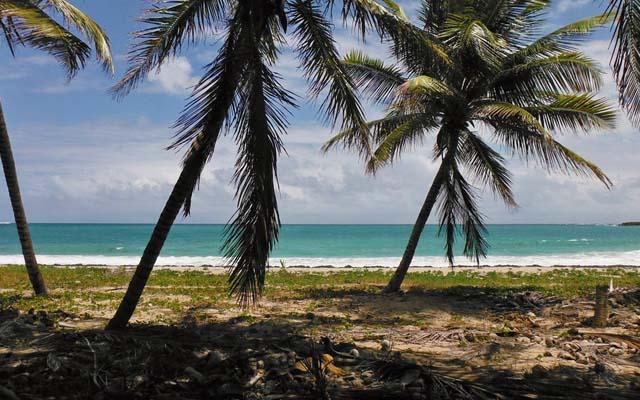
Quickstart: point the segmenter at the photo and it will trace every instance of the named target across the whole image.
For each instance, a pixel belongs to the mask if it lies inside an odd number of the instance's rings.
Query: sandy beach
[[[301,366],[314,345],[334,353],[326,378],[341,393],[358,398],[358,393],[394,393],[396,399],[409,399],[419,379],[411,380],[404,390],[395,384],[410,377],[401,371],[414,370],[420,379],[436,379],[449,388],[514,398],[563,396],[577,399],[587,392],[599,398],[637,399],[640,356],[640,276],[636,267],[616,268],[483,267],[479,268],[412,268],[401,295],[381,295],[380,291],[392,273],[390,269],[296,268],[270,270],[263,298],[251,309],[242,309],[228,296],[224,268],[158,266],[152,275],[127,333],[114,335],[102,331],[123,293],[134,268],[68,266],[42,267],[53,294],[46,299],[32,297],[24,279],[24,272],[20,266],[0,266],[0,358],[6,366],[22,365],[21,370],[32,375],[13,374],[9,381],[23,398],[39,398],[50,393],[67,393],[70,387],[84,392],[112,396],[124,387],[144,397],[159,392],[170,398],[197,398],[204,387],[221,387],[226,383],[240,384],[243,392],[274,399],[283,393],[301,393],[315,379]],[[609,296],[610,313],[607,328],[592,327],[595,285],[613,282],[614,287]],[[114,384],[97,387],[84,377],[94,363],[88,343],[94,351],[101,378]],[[394,374],[382,376],[366,359],[372,359]],[[52,356],[65,368],[55,373],[46,366]],[[46,385],[32,381],[28,376],[41,376]],[[361,362],[339,354],[357,354]],[[236,378],[229,374],[231,370],[241,371]],[[258,379],[248,388],[246,380]],[[142,366],[158,365],[151,371]]]

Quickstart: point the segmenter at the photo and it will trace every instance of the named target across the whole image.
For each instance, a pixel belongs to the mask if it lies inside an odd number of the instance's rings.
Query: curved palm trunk
[[[409,240],[401,261],[390,281],[383,291],[385,293],[391,293],[398,292],[410,266],[419,242],[422,233],[432,210],[437,200],[438,194],[442,185],[442,180],[446,172],[445,164],[442,164],[439,169],[434,179],[413,227]]]
[[[151,237],[146,247],[126,292],[115,314],[106,327],[107,330],[113,330],[124,329],[128,323],[137,305],[166,239],[177,216],[191,191],[199,170],[192,162],[184,167],[167,201],[155,226]]]
[[[2,105],[0,103],[0,154],[15,221],[28,275],[36,295],[47,295],[48,293],[43,277],[38,266],[22,201],[16,170],[9,137],[2,109]]]

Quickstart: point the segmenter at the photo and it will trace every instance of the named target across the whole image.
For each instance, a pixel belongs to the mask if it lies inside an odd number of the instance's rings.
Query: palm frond
[[[381,104],[386,104],[390,103],[394,96],[398,87],[403,84],[406,80],[398,66],[386,65],[383,61],[370,57],[359,51],[353,51],[344,56],[343,63],[346,70],[351,77],[355,85],[360,91],[365,93],[374,101]]]
[[[392,0],[383,0],[388,9],[395,15],[395,17],[403,21],[408,22],[409,22],[409,18],[408,17],[401,6],[396,2]]]
[[[473,15],[459,14],[451,14],[445,22],[438,36],[451,52],[455,52],[468,60],[473,60],[473,64],[468,68],[479,69],[494,69],[501,64],[506,43],[490,30],[481,20],[477,19]]]
[[[635,0],[610,0],[609,14],[614,20],[614,42],[613,61],[612,65],[618,88],[620,105],[627,113],[633,124],[640,127],[640,2]]]
[[[546,137],[550,137],[550,133],[531,112],[524,108],[511,103],[487,100],[478,102],[474,111],[474,118],[496,125],[504,124],[517,125],[521,125],[526,129],[534,130]]]
[[[13,26],[13,22],[12,18],[7,18],[5,22],[0,17],[0,27],[5,38],[5,41],[11,54],[15,57],[15,43],[19,42],[19,38],[15,35],[18,35]]]
[[[488,145],[479,137],[471,132],[467,131],[464,136],[464,140],[458,155],[462,164],[467,166],[472,175],[480,182],[484,185],[489,187],[495,195],[500,197],[507,206],[512,207],[517,206],[512,189],[512,181],[511,174],[505,165],[505,159],[495,150]]]
[[[558,54],[536,58],[531,58],[521,63],[511,65],[498,73],[490,83],[491,89],[495,96],[511,102],[516,102],[521,105],[535,103],[538,99],[538,95],[549,92],[558,93],[590,92],[599,90],[602,83],[602,72],[596,62],[578,52],[565,52]]]
[[[298,40],[297,51],[306,77],[310,82],[310,94],[314,97],[318,97],[326,88],[327,94],[321,105],[321,109],[328,121],[335,126],[339,124],[342,130],[349,128],[354,135],[346,137],[341,142],[345,147],[354,149],[364,156],[371,154],[371,145],[362,106],[355,92],[354,84],[341,60],[335,45],[332,31],[334,26],[324,17],[321,9],[310,0],[296,0],[290,4],[290,23],[296,26],[293,33]]]
[[[244,73],[247,67],[246,52],[246,42],[252,39],[247,31],[239,21],[241,12],[237,10],[233,18],[229,21],[224,42],[215,60],[206,66],[206,72],[194,88],[190,98],[174,126],[177,130],[174,141],[169,149],[177,149],[189,145],[184,157],[184,167],[196,163],[199,169],[197,177],[206,163],[212,157],[217,141],[234,106],[237,101],[237,91]],[[190,214],[191,194],[185,199],[184,210],[185,215]],[[191,193],[195,190],[198,180],[197,178],[189,189]]]
[[[558,29],[539,38],[513,54],[512,58],[527,57],[538,54],[542,54],[551,55],[562,52],[571,52],[576,50],[577,46],[590,36],[594,31],[611,21],[611,17],[607,14],[592,16],[566,25]]]
[[[608,188],[612,187],[612,182],[604,172],[596,165],[566,147],[548,135],[544,135],[537,131],[517,124],[499,123],[491,123],[494,129],[493,133],[498,142],[511,149],[527,162],[533,161],[547,170],[562,173],[595,178],[601,182]]]
[[[446,96],[450,96],[454,94],[454,90],[450,88],[447,84],[435,78],[425,75],[422,75],[409,79],[398,88],[399,92],[406,95]]]
[[[464,0],[422,0],[419,12],[419,19],[424,25],[425,32],[435,33],[440,31],[450,13],[461,13],[464,9],[467,2]]]
[[[535,106],[525,107],[533,116],[540,120],[543,126],[550,130],[575,132],[580,131],[588,133],[595,129],[613,129],[615,125],[617,112],[615,108],[610,105],[607,99],[603,98],[598,98],[591,94],[578,94],[576,95],[556,95],[552,102],[547,104]]]
[[[97,59],[101,62],[104,69],[110,73],[114,73],[114,67],[111,52],[111,47],[110,42],[106,34],[103,30],[95,21],[72,4],[66,0],[40,0],[39,3],[44,5],[45,9],[50,8],[59,13],[67,24],[76,28],[86,36],[93,43]]]
[[[263,43],[254,43],[245,77],[241,87],[237,111],[234,121],[239,154],[233,179],[236,186],[237,211],[225,230],[225,239],[223,251],[233,266],[230,271],[229,280],[231,293],[236,294],[240,304],[245,306],[255,301],[262,294],[269,254],[278,239],[280,223],[276,194],[277,174],[277,158],[283,149],[280,136],[284,134],[287,124],[285,111],[287,107],[294,105],[292,96],[278,83],[276,75],[270,70],[264,53],[270,46],[264,44],[264,33],[262,37]]]
[[[377,146],[373,154],[367,162],[367,171],[374,174],[382,167],[392,163],[399,158],[402,152],[414,146],[421,144],[426,134],[430,131],[438,127],[439,123],[436,115],[426,113],[402,114],[391,113],[383,119],[377,121],[373,124],[372,129],[375,135]]]
[[[455,258],[454,249],[459,226],[462,226],[465,242],[463,254],[479,263],[480,258],[486,256],[488,245],[485,238],[486,230],[483,220],[483,216],[479,210],[473,187],[468,183],[459,171],[453,156],[444,156],[442,163],[447,166],[447,173],[445,181],[439,194],[438,211],[440,219],[439,236],[445,235],[445,254],[449,262],[453,267]]]
[[[170,57],[179,53],[184,45],[194,44],[204,37],[224,16],[228,6],[228,0],[176,0],[165,2],[160,6],[154,5],[140,21],[148,27],[134,33],[135,43],[128,55],[129,67],[122,79],[111,90],[117,96],[124,96],[139,84],[146,77],[148,73],[158,68]]]
[[[364,37],[364,31],[368,28],[377,31],[381,38],[390,43],[390,50],[394,57],[404,64],[408,71],[415,74],[427,73],[427,71],[434,71],[445,65],[451,65],[452,63],[447,53],[438,38],[425,32],[414,25],[406,18],[394,11],[392,6],[388,8],[372,0],[343,0],[343,19],[350,18],[361,29]]]
[[[527,39],[539,28],[542,23],[542,16],[550,4],[550,0],[519,0],[515,1],[493,0],[483,0],[480,7],[475,8],[481,13],[480,17],[487,26],[494,32],[507,39],[513,45],[519,45],[522,41]]]
[[[92,49],[81,40],[59,24],[42,10],[27,0],[0,0],[0,15],[8,22],[3,25],[6,40],[10,40],[12,49],[15,44],[25,44],[46,52],[50,54],[62,65],[66,68],[69,77],[71,77],[84,67]]]
[[[422,120],[423,127],[427,129],[428,121],[432,121],[437,117],[424,113],[408,113],[392,111],[380,119],[367,122],[367,127],[370,131],[372,140],[378,147],[387,140],[390,133],[407,123],[412,123],[416,124]],[[346,129],[336,134],[323,144],[322,150],[326,151],[330,148],[339,145],[341,142],[354,135],[352,129]],[[372,163],[376,152],[373,152],[367,163]],[[369,172],[375,172],[370,169]]]

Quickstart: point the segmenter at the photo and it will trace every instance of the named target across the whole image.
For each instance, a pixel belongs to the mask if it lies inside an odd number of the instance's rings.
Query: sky
[[[154,223],[180,172],[180,152],[165,150],[175,132],[171,127],[185,104],[190,89],[199,78],[203,68],[216,54],[219,36],[214,33],[206,43],[188,49],[156,71],[133,93],[118,102],[107,91],[124,72],[132,32],[141,27],[136,19],[151,2],[136,0],[75,0],[74,3],[100,23],[111,38],[116,65],[116,76],[106,75],[95,62],[68,83],[63,70],[46,54],[21,47],[13,59],[4,43],[0,43],[0,95],[11,138],[27,215],[30,222],[63,222]],[[405,154],[398,163],[381,171],[374,177],[365,175],[362,161],[354,154],[338,150],[323,155],[319,148],[333,133],[317,114],[317,106],[305,93],[305,83],[295,57],[285,50],[277,68],[285,80],[287,87],[299,95],[300,109],[294,110],[284,142],[287,152],[279,161],[280,194],[279,203],[283,223],[397,224],[414,222],[437,166],[431,161],[431,145],[429,141]],[[609,132],[594,132],[587,136],[563,135],[559,141],[601,166],[615,184],[609,191],[601,183],[571,176],[551,175],[543,169],[515,158],[509,158],[518,208],[509,210],[488,191],[482,191],[482,206],[488,223],[614,223],[640,219],[640,132],[619,112],[617,128]],[[218,147],[212,161],[204,170],[199,191],[194,196],[191,217],[177,221],[184,223],[225,223],[235,211],[234,189],[231,183],[236,151],[234,142],[226,136]],[[601,10],[600,2],[590,0],[557,0],[548,15],[548,31]],[[616,104],[616,91],[609,67],[610,30],[606,27],[583,43],[584,52],[601,63],[606,75],[602,94]],[[377,57],[386,57],[385,48],[373,36],[365,43],[358,41],[348,28],[336,25],[336,39],[341,53],[357,48]],[[0,182],[0,221],[13,221],[5,183]],[[418,1],[400,1],[409,15],[415,15]],[[367,116],[374,118],[380,111],[370,106]]]

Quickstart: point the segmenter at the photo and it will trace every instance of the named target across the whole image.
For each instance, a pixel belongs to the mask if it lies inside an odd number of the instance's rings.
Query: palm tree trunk
[[[409,240],[401,261],[390,281],[383,291],[385,293],[394,293],[399,291],[402,283],[410,266],[423,231],[432,210],[437,200],[438,194],[442,185],[442,179],[446,172],[446,168],[443,162],[440,167],[434,179],[413,227]]]
[[[0,154],[15,221],[28,275],[36,295],[47,295],[48,291],[39,268],[37,262],[23,205],[12,151],[1,103],[0,104]]]
[[[115,314],[106,327],[107,330],[116,330],[125,328],[136,308],[146,284],[173,224],[187,197],[191,192],[195,178],[200,171],[192,162],[184,167],[168,199],[156,224],[151,237],[145,249],[142,257],[130,282],[127,290]]]

